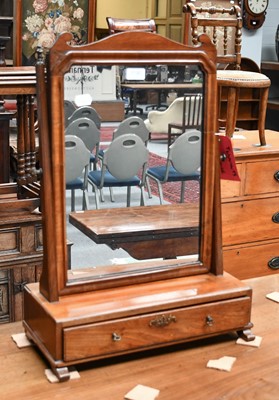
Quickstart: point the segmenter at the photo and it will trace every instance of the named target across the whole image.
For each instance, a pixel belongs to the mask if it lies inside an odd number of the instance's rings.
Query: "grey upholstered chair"
[[[163,204],[163,192],[162,185],[167,182],[181,182],[180,203],[184,202],[185,186],[185,181],[200,181],[201,151],[201,132],[194,129],[186,132],[177,138],[173,144],[169,147],[166,162],[164,165],[148,168],[146,172],[146,180],[153,179],[157,183],[159,194],[160,204]]]
[[[96,170],[88,172],[88,182],[93,186],[96,197],[96,208],[99,209],[99,200],[98,191],[101,191],[105,187],[113,188],[114,187],[127,187],[127,207],[130,207],[131,191],[131,187],[139,187],[141,191],[141,205],[145,205],[144,190],[145,174],[148,158],[148,150],[140,137],[134,134],[123,134],[113,140],[109,146],[104,152],[101,166],[101,170]]]
[[[71,190],[71,211],[75,211],[75,190],[82,190],[82,209],[85,210],[89,208],[89,202],[87,188],[87,180],[90,158],[90,152],[87,148],[84,143],[81,139],[74,135],[65,135],[65,170],[66,190]]]

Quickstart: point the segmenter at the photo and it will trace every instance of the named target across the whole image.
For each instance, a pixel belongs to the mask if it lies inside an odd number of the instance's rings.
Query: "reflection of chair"
[[[75,190],[82,190],[83,194],[82,209],[85,210],[89,208],[89,204],[87,188],[87,180],[88,170],[89,164],[90,152],[86,147],[84,143],[81,139],[76,136],[72,135],[66,135],[65,138],[65,162],[66,168],[65,172],[66,178],[66,190],[71,190],[71,211],[75,211]]]
[[[222,97],[226,96],[227,101],[225,122],[226,126],[226,135],[230,137],[232,136],[236,126],[239,102],[239,98],[241,90],[249,90],[253,89],[258,92],[258,107],[257,111],[258,117],[258,127],[261,145],[266,145],[264,132],[268,93],[270,82],[269,78],[260,73],[240,70],[241,66],[241,46],[242,24],[241,10],[239,6],[234,5],[229,8],[215,7],[196,7],[190,0],[186,0],[186,4],[183,7],[183,11],[186,15],[184,41],[185,45],[189,43],[189,32],[191,32],[192,40],[193,44],[198,44],[198,37],[200,33],[206,33],[211,39],[217,50],[217,62],[222,66],[229,64],[233,65],[235,70],[217,70],[217,81],[219,89],[219,106]],[[246,115],[245,119],[255,121],[255,110],[250,116]]]
[[[73,113],[77,110],[77,108],[73,102],[69,100],[64,100],[64,111],[65,125],[67,125],[68,121],[68,120]]]
[[[127,207],[130,207],[131,186],[139,186],[141,190],[141,205],[145,205],[144,192],[143,188],[145,180],[145,172],[148,159],[148,151],[141,138],[133,134],[123,134],[113,140],[109,146],[104,152],[101,170],[90,171],[88,174],[88,182],[93,185],[96,197],[96,208],[99,209],[99,203],[98,190],[100,190],[104,187],[127,187]],[[142,170],[142,178],[141,180],[137,174]]]
[[[156,181],[158,188],[161,205],[163,202],[163,195],[162,184],[169,182],[181,182],[180,203],[184,202],[185,184],[186,181],[200,181],[200,174],[199,170],[201,161],[201,133],[197,130],[191,130],[179,136],[171,146],[169,147],[167,160],[165,165],[148,168],[146,174],[146,181],[150,178]]]
[[[202,119],[202,95],[197,94],[190,95],[184,96],[182,116],[180,116],[180,120],[168,124],[168,146],[171,146],[172,138],[177,136],[183,133],[188,129],[192,128],[201,129]],[[175,131],[175,133],[172,133],[173,128]],[[176,132],[178,131],[180,130],[180,133]]]
[[[101,118],[97,111],[92,107],[90,106],[82,106],[78,108],[74,110],[74,111],[71,115],[67,120],[66,126],[68,125],[75,120],[79,118],[85,117],[91,119],[96,125],[99,130],[101,126]]]
[[[113,133],[113,139],[120,136],[120,135],[128,133],[132,133],[135,134],[141,138],[146,145],[149,137],[149,132],[144,122],[141,118],[136,116],[132,116],[122,121],[117,128]]]
[[[108,26],[109,30],[109,34],[113,34],[126,31],[135,30],[145,32],[156,32],[156,27],[155,20],[153,19],[123,19],[111,17],[107,17],[106,19]]]
[[[168,134],[168,123],[174,123],[177,121],[181,120],[183,111],[183,105],[184,97],[179,97],[174,100],[166,110],[161,111],[157,110],[153,110],[149,112],[147,118],[144,122],[148,130],[151,138],[151,133],[158,133],[159,135],[164,134]]]
[[[84,143],[90,152],[90,165],[94,165],[94,169],[96,169],[97,157],[95,156],[99,153],[100,134],[100,130],[96,126],[93,120],[85,117],[81,117],[72,121],[68,126],[65,131],[65,135],[75,135],[79,137]]]
[[[202,111],[198,108],[193,108],[191,104],[195,102],[196,96],[199,100],[202,97],[197,97],[197,95],[190,95],[190,94],[183,97],[179,97],[174,100],[167,109],[163,111],[155,110],[148,112],[148,118],[144,121],[149,133],[166,134],[168,135],[169,129],[169,125],[173,125],[178,124],[182,122],[184,113],[184,109],[188,110],[190,106],[192,111]],[[189,118],[195,121],[200,122],[200,115],[198,114],[197,116],[190,112]],[[181,127],[171,128],[173,133],[181,134]],[[188,115],[186,119],[188,119]]]

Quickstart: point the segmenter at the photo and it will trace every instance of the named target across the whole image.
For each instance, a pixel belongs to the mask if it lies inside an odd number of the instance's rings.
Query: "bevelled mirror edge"
[[[201,231],[200,262],[189,267],[190,274],[209,272],[211,263],[211,236],[213,212],[213,193],[206,192],[205,187],[214,186],[215,151],[212,138],[215,133],[216,127],[215,115],[216,87],[216,76],[213,46],[205,39],[199,48],[194,48],[176,43],[156,35],[156,38],[144,33],[137,33],[133,32],[118,35],[78,48],[72,48],[66,44],[69,35],[62,35],[50,52],[50,66],[55,59],[55,64],[47,75],[51,96],[56,98],[49,123],[52,137],[49,143],[51,148],[52,162],[50,166],[50,184],[55,188],[52,201],[47,204],[54,218],[54,231],[50,232],[47,227],[44,233],[47,239],[51,235],[54,240],[53,246],[55,250],[51,257],[51,277],[48,265],[44,266],[43,278],[41,282],[41,289],[48,298],[49,282],[54,280],[53,276],[57,277],[57,295],[81,291],[94,290],[98,284],[98,288],[109,287],[124,284],[152,280],[164,279],[185,274],[185,270],[182,266],[173,272],[174,262],[170,262],[170,269],[153,273],[147,273],[145,277],[137,275],[128,279],[124,277],[112,281],[108,282],[104,280],[102,284],[94,282],[81,282],[74,285],[68,284],[67,275],[67,260],[66,239],[64,230],[65,224],[65,206],[63,200],[55,190],[64,188],[63,168],[64,160],[64,155],[61,149],[64,136],[64,125],[61,117],[63,106],[62,100],[63,84],[63,73],[68,70],[71,65],[80,63],[84,64],[89,61],[98,64],[138,63],[139,59],[141,64],[164,63],[199,63],[204,72],[206,85],[204,106],[203,143],[203,166],[202,195],[201,206],[202,210],[200,224]],[[43,203],[46,205],[50,190],[45,186],[43,190]],[[61,215],[55,217],[57,210],[61,211]],[[154,51],[151,58],[150,50]],[[123,42],[124,38],[129,40]],[[44,263],[49,264],[49,260]]]

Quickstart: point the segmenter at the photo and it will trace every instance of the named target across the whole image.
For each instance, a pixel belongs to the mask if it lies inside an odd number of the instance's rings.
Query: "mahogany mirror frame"
[[[219,164],[217,152],[216,125],[217,106],[216,101],[217,86],[216,81],[216,50],[205,34],[200,36],[200,46],[194,47],[177,43],[154,33],[126,32],[113,35],[99,41],[82,46],[72,47],[68,45],[72,35],[66,33],[61,35],[49,52],[46,63],[38,62],[37,69],[38,116],[40,123],[40,157],[43,171],[41,196],[42,200],[44,260],[40,291],[49,301],[57,301],[59,296],[114,287],[211,272],[215,274],[222,273],[221,259],[214,250],[221,234],[219,217],[216,218],[216,196],[213,189],[216,185]],[[199,260],[185,266],[185,261],[166,260],[157,265],[156,271],[151,269],[140,275],[134,274],[95,281],[69,282],[67,276],[66,220],[65,199],[64,142],[64,119],[63,115],[64,105],[64,75],[72,65],[91,64],[97,65],[115,65],[122,64],[129,65],[168,64],[183,65],[188,64],[199,65],[204,73],[204,100],[201,196],[200,205],[200,243]]]

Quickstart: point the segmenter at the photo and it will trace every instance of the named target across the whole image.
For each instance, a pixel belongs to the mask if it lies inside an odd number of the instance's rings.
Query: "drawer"
[[[223,245],[226,246],[244,243],[248,243],[265,240],[279,238],[279,223],[273,222],[272,218],[279,210],[279,202],[277,197],[269,198],[226,203],[222,203],[222,225]]]
[[[271,242],[273,243],[256,244],[245,247],[234,246],[233,248],[223,249],[224,270],[239,279],[248,279],[256,277],[264,276],[278,272],[279,272],[279,242]]]
[[[242,328],[250,322],[250,315],[251,297],[240,297],[240,298],[167,311],[161,314],[151,314],[118,320],[67,328],[63,329],[64,357],[65,362],[89,358],[99,358],[104,355],[111,356],[123,353],[155,347],[168,343],[170,344],[216,333],[226,332]]]
[[[243,172],[245,169],[245,165],[240,163],[236,163],[237,170],[241,181],[237,181],[225,180],[221,179],[221,197],[222,199],[241,196],[244,177],[244,173]]]
[[[275,180],[274,174],[278,172],[278,180],[279,178],[279,161],[273,161],[275,160],[267,161],[269,160],[261,162],[247,163],[246,168],[246,175],[245,190],[244,195],[249,195],[279,192],[279,181]]]
[[[38,251],[42,251],[43,247],[43,240],[42,225],[36,225],[35,228],[35,250]]]
[[[0,256],[9,253],[20,253],[21,249],[20,248],[20,228],[12,228],[8,229],[0,229]]]

